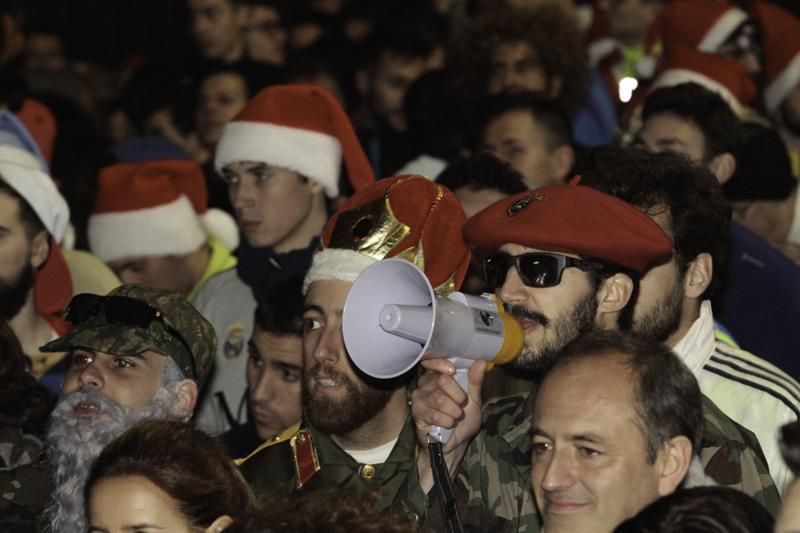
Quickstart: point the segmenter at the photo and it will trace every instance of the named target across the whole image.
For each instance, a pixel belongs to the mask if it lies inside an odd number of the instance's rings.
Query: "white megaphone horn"
[[[364,373],[375,378],[388,379],[403,375],[424,358],[445,357],[452,361],[457,369],[455,377],[462,389],[467,390],[467,369],[475,360],[484,359],[493,364],[504,364],[514,359],[523,347],[523,331],[521,325],[499,305],[493,295],[476,296],[455,292],[444,298],[436,295],[426,275],[415,265],[403,259],[393,258],[379,261],[364,270],[354,282],[344,305],[342,323],[344,342],[353,363]],[[428,434],[439,442],[446,443],[453,429],[433,427]]]

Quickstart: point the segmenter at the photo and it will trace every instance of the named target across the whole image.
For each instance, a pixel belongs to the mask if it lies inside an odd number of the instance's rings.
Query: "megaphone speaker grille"
[[[344,342],[351,360],[364,373],[375,378],[386,379],[397,377],[411,369],[423,355],[432,335],[437,305],[434,291],[426,276],[418,267],[403,259],[393,258],[376,262],[361,273],[350,290],[344,306],[342,322]],[[424,344],[385,331],[380,325],[381,313],[386,305],[402,305],[431,306],[429,324]]]

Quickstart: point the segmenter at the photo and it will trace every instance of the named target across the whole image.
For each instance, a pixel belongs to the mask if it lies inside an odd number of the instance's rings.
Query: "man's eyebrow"
[[[152,524],[142,523],[136,524],[126,525],[121,528],[125,531],[133,531],[133,532],[145,529],[153,529],[162,530],[166,528]]]
[[[588,442],[596,444],[602,444],[606,442],[606,439],[596,434],[592,433],[582,433],[569,436],[570,441],[577,441]]]
[[[76,353],[87,353],[93,355],[97,353],[95,350],[86,348],[76,347],[78,348],[73,348],[69,350],[68,354],[70,355],[74,355]]]
[[[261,171],[269,169],[270,167],[264,163],[253,163],[252,166],[248,166],[244,169],[246,172]]]
[[[667,138],[662,138],[657,140],[656,143],[658,145],[667,145],[676,144],[685,145],[687,144],[678,138],[674,137],[665,137]]]
[[[150,358],[146,357],[144,353],[140,353],[136,354],[107,354],[113,357],[117,357],[136,358],[140,360],[148,366],[152,366],[152,361]],[[161,357],[170,357],[164,354],[156,352],[152,352]]]
[[[297,371],[302,372],[302,366],[289,363],[281,361],[271,361],[271,365],[279,369],[286,371]]]
[[[324,312],[322,308],[318,305],[312,304],[308,305],[305,305],[303,309],[303,313],[307,312],[312,311],[316,312],[320,314],[324,314]]]

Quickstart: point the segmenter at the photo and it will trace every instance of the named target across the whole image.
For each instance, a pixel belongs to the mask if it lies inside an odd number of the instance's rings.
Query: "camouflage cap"
[[[215,332],[212,325],[193,307],[185,297],[176,292],[137,285],[126,284],[112,290],[107,297],[126,297],[144,302],[160,311],[168,324],[178,332],[185,342],[186,346],[174,335],[169,332],[169,328],[160,320],[152,320],[146,328],[108,320],[105,313],[97,313],[76,324],[70,332],[40,348],[44,352],[62,352],[78,348],[118,355],[134,355],[149,351],[172,357],[185,377],[193,378],[193,365],[197,371],[196,382],[201,388],[211,368],[217,345]],[[186,349],[191,349],[191,355]]]

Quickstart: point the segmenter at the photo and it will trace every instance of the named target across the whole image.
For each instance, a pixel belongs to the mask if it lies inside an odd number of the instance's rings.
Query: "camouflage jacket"
[[[244,476],[250,484],[256,496],[273,493],[301,493],[319,489],[336,488],[355,493],[378,492],[378,499],[375,504],[375,510],[381,512],[386,510],[417,519],[416,507],[406,497],[409,473],[416,473],[417,441],[412,419],[409,417],[395,445],[386,461],[381,464],[368,465],[359,463],[343,450],[327,435],[305,422],[301,428],[299,424],[268,441],[247,457],[237,461]]]
[[[541,532],[541,525],[531,487],[531,418],[533,393],[499,399],[484,406],[481,429],[470,444],[460,465],[454,481],[461,517],[466,530],[478,530],[490,523],[493,531]],[[780,506],[780,497],[771,477],[759,444],[752,432],[737,424],[718,409],[711,401],[704,397],[703,407],[705,424],[699,457],[707,475],[721,485],[738,489],[752,496],[761,503],[774,515]]]
[[[0,428],[0,531],[7,533],[18,533],[36,531],[38,519],[47,503],[51,493],[51,484],[42,441],[32,435],[24,433],[17,428],[5,426]]]

